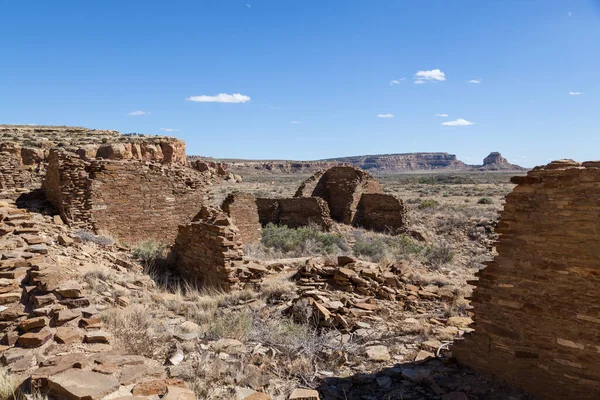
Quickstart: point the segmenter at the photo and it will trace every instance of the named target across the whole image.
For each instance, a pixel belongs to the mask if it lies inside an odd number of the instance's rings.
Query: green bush
[[[478,200],[477,204],[493,204],[493,200],[487,197],[483,197]]]
[[[434,208],[439,206],[439,202],[433,199],[425,199],[421,201],[418,207],[420,209],[425,209]]]
[[[426,260],[428,265],[435,267],[439,267],[443,265],[451,262],[454,257],[454,253],[451,247],[446,243],[440,243],[428,247],[425,253]]]
[[[340,235],[323,232],[319,226],[312,224],[306,227],[292,228],[285,226],[281,226],[270,223],[262,230],[262,243],[265,247],[280,251],[285,254],[297,256],[308,255],[324,255],[340,253],[348,250],[348,246],[344,238]]]
[[[166,251],[167,247],[165,244],[150,240],[141,243],[133,249],[132,255],[143,264],[146,268],[151,269],[155,267],[160,263],[166,260]]]
[[[378,235],[368,235],[357,231],[355,234],[356,241],[353,247],[353,254],[358,257],[365,257],[370,259],[376,263],[383,259],[387,259],[391,261],[405,258],[410,254],[422,254],[426,248],[418,243],[413,239],[405,235],[396,236]]]

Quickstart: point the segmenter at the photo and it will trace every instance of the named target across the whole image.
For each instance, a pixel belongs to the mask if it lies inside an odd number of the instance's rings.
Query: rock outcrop
[[[518,386],[542,399],[600,399],[600,364],[598,360],[600,329],[600,277],[598,235],[600,231],[600,162],[577,163],[569,160],[561,160],[534,169],[525,176],[512,178],[518,186],[507,197],[504,211],[496,232],[501,235],[497,247],[498,255],[479,272],[472,300],[474,309],[475,331],[463,341],[456,342],[453,351],[460,363],[496,376]]]
[[[515,171],[524,170],[524,168],[514,164],[509,163],[499,152],[491,152],[483,161],[483,165],[478,169],[484,171]]]

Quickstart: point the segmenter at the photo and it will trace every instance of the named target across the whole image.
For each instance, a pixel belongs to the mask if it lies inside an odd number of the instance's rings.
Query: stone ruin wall
[[[105,232],[128,243],[135,243],[145,240],[154,240],[171,244],[175,239],[179,225],[190,220],[205,200],[203,175],[193,170],[134,160],[98,160],[84,161],[74,153],[54,148],[50,154],[48,172],[44,182],[44,188],[47,197],[65,220],[74,225],[100,232]]]
[[[382,188],[379,182],[370,174],[355,167],[345,166],[343,167],[334,167],[327,170],[319,179],[311,195],[313,197],[319,197],[325,200],[329,207],[332,219],[345,224],[352,224],[362,194],[378,193],[382,193]],[[305,189],[299,188],[299,192],[306,192],[306,188],[311,186],[310,184],[304,185]]]
[[[229,289],[237,282],[236,271],[243,263],[242,241],[240,239],[240,232],[227,215],[219,210],[209,210],[204,206],[200,212],[191,223],[180,225],[173,250],[176,265],[178,270],[184,278],[193,284],[224,289]]]
[[[22,163],[22,159],[19,151],[20,150],[6,144],[0,144],[0,190],[3,191],[19,189],[25,188],[31,185],[32,181],[31,171],[25,168]]]
[[[322,199],[315,197],[307,197],[305,198],[292,198],[278,199],[260,198],[256,199],[257,208],[260,222],[263,226],[272,223],[278,225],[285,225],[292,228],[296,228],[314,224],[320,226],[323,230],[328,231],[333,227],[333,221],[330,216],[328,204]]]
[[[577,163],[569,161],[559,161],[530,171],[527,176],[512,178],[519,185],[508,195],[497,232],[501,235],[497,247],[498,255],[479,273],[472,299],[475,331],[464,340],[455,342],[453,352],[460,363],[496,376],[522,388],[538,398],[549,399],[600,399],[600,162]]]
[[[357,211],[354,217],[353,225],[362,227],[366,229],[393,234],[402,233],[406,227],[407,210],[403,201],[392,195],[378,193],[376,194],[362,194],[359,202],[357,206]]]
[[[240,234],[240,238],[243,243],[255,243],[260,241],[262,236],[262,229],[259,220],[259,216],[257,208],[256,200],[251,193],[235,192],[228,195],[223,202],[221,207],[224,212],[231,218],[233,223],[239,228]]]

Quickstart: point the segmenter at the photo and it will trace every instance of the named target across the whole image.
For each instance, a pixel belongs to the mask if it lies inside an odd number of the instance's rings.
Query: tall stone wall
[[[380,183],[370,174],[355,167],[347,166],[329,168],[325,171],[319,179],[311,194],[312,197],[320,197],[326,201],[330,210],[332,219],[345,224],[351,224],[356,213],[358,204],[363,193],[381,193],[382,189]],[[299,189],[296,195],[301,196],[306,194],[308,188],[312,186],[311,177]]]
[[[144,240],[154,240],[172,244],[176,236],[179,225],[189,221],[202,205],[205,199],[203,175],[191,169],[134,160],[82,160],[77,154],[58,149],[51,149],[48,170],[43,186],[47,197],[65,220],[74,225],[91,229],[97,232],[106,232],[128,243],[134,243]]]
[[[193,284],[228,289],[237,283],[236,271],[243,263],[243,252],[238,229],[227,215],[219,210],[210,210],[204,207],[192,223],[180,225],[173,252],[177,268],[184,278]]]
[[[255,243],[260,241],[262,236],[262,231],[257,208],[256,200],[252,194],[241,192],[235,192],[228,195],[223,202],[221,207],[224,212],[229,216],[240,231],[240,239],[245,243]]]
[[[558,161],[531,171],[524,177],[513,177],[513,182],[519,185],[507,196],[505,208],[497,232],[501,235],[497,247],[498,255],[479,273],[472,299],[475,331],[463,341],[456,342],[453,351],[458,361],[475,369],[489,373],[521,387],[541,399],[600,399],[600,162],[577,163],[570,161]]]
[[[357,211],[353,221],[353,225],[362,227],[367,229],[395,234],[404,231],[406,226],[406,216],[407,210],[403,201],[392,195],[379,193],[377,194],[363,194],[357,206]]]
[[[327,231],[331,229],[333,225],[333,221],[330,216],[328,205],[323,199],[316,197],[296,198],[274,199],[268,199],[260,198],[256,200],[260,223],[264,225],[271,223],[278,225],[285,225],[289,227],[294,228],[315,224]]]
[[[7,190],[11,190],[23,188],[27,186],[31,183],[31,175],[23,166],[20,159],[19,154],[16,153],[5,147],[0,147],[0,190],[4,191]]]

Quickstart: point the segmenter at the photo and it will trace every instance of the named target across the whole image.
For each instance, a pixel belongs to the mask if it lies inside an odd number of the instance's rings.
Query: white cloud
[[[471,79],[473,80],[469,80],[468,83],[477,84],[481,84],[482,82],[482,80],[480,79]]]
[[[570,93],[569,91],[569,95],[573,95],[575,96],[583,94],[582,92],[575,92],[571,91]]]
[[[442,117],[448,117],[449,115],[445,113],[438,113],[440,114],[435,114],[435,116]]]
[[[390,81],[390,85],[397,85],[401,83],[399,82],[406,80],[406,77],[404,77],[396,80],[392,80]]]
[[[378,114],[377,117],[382,118],[394,118],[394,115],[390,113],[386,113],[388,114]]]
[[[414,76],[414,84],[421,84],[429,82],[437,82],[446,80],[445,74],[439,69],[433,69],[435,70],[423,71],[418,71]]]
[[[139,110],[138,111],[134,111],[129,113],[128,115],[131,116],[136,116],[149,115],[152,113],[148,112]]]
[[[289,124],[300,124],[303,122],[294,120],[289,122],[291,123]]]
[[[228,103],[244,103],[250,101],[251,99],[249,96],[243,95],[239,93],[233,94],[220,93],[220,94],[213,96],[209,96],[205,95],[188,97],[186,100],[196,102],[205,102]]]
[[[179,129],[169,128],[160,128],[161,131],[170,132],[175,132],[179,131]]]
[[[246,4],[247,7],[250,8],[251,8],[251,5],[250,4]]]
[[[572,12],[568,12],[568,16],[571,17],[572,16]]]
[[[442,123],[441,125],[450,126],[464,126],[473,125],[474,123],[461,118],[459,118],[453,121],[450,121]]]

